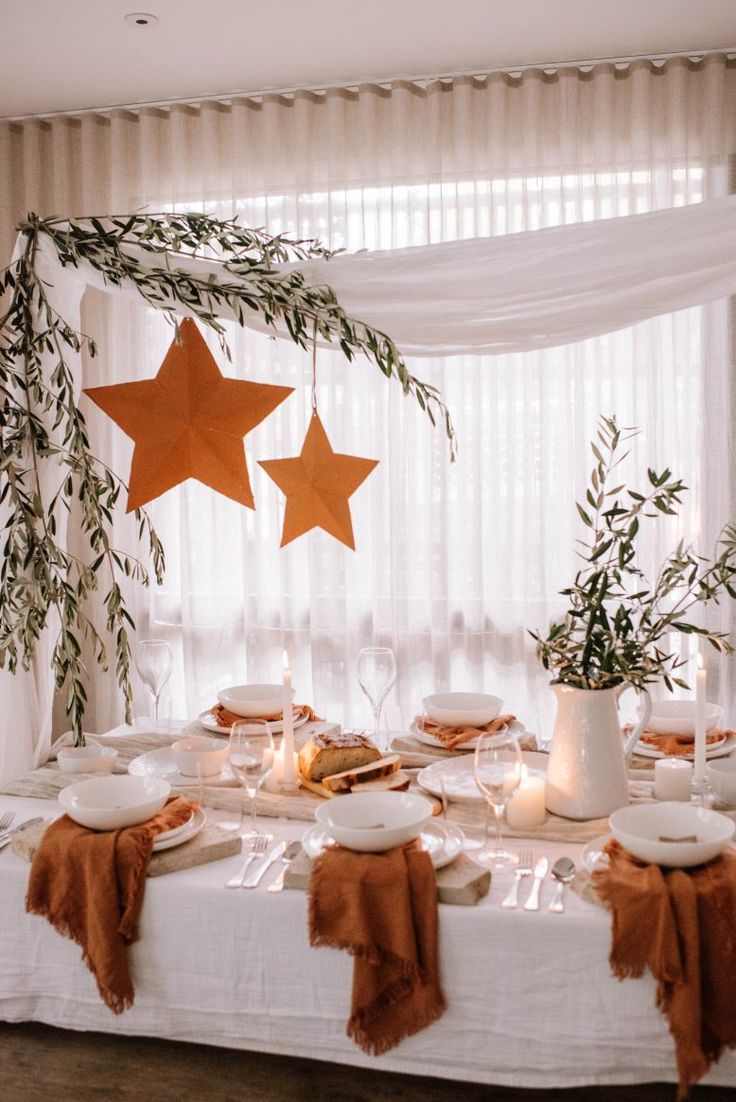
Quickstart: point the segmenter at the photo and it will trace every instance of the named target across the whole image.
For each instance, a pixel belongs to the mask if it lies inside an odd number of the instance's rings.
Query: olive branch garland
[[[84,611],[85,601],[106,575],[105,631],[112,638],[115,673],[124,701],[126,723],[131,721],[130,630],[136,627],[125,605],[123,578],[150,586],[150,571],[142,560],[115,547],[112,536],[113,512],[126,483],[91,452],[85,419],[75,399],[74,379],[66,357],[85,348],[92,358],[98,353],[94,339],[73,329],[50,304],[45,285],[34,266],[41,237],[51,242],[62,265],[76,267],[87,261],[109,285],[133,284],[143,299],[176,326],[176,307],[182,305],[216,333],[225,356],[231,357],[219,315],[227,307],[241,326],[253,311],[273,330],[283,321],[294,343],[307,349],[316,335],[338,346],[349,362],[364,353],[388,378],[397,378],[405,395],[413,396],[432,423],[443,422],[454,459],[456,442],[451,418],[438,390],[411,374],[392,340],[384,333],[347,315],[329,285],[307,286],[301,271],[281,272],[275,265],[335,256],[316,240],[295,240],[198,213],[42,219],[31,213],[19,227],[25,246],[16,261],[0,273],[0,293],[10,301],[0,317],[0,506],[3,515],[0,575],[0,667],[29,669],[44,628],[58,629],[51,657],[56,689],[66,688],[65,707],[77,744],[83,744],[82,724],[87,699],[81,641],[90,640],[95,661],[106,671],[110,663],[105,638]],[[85,559],[74,555],[59,543],[59,525],[76,500],[88,549]],[[133,512],[158,585],[165,571],[164,549],[145,510]],[[217,282],[172,265],[177,255],[217,260],[222,274]],[[59,468],[59,487],[44,499],[39,463],[55,461]],[[163,257],[162,266],[147,266],[135,253]],[[56,360],[50,377],[43,372],[44,353]]]

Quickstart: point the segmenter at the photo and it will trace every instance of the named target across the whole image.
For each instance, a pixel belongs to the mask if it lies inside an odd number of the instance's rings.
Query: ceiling
[[[342,0],[0,0],[0,117],[231,93],[471,71],[535,63],[736,47],[736,0]],[[130,27],[123,18],[137,3],[158,17],[157,23],[145,28]]]

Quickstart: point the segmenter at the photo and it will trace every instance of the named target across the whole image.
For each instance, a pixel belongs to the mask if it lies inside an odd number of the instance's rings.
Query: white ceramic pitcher
[[[618,713],[618,700],[624,691],[634,686],[625,683],[608,689],[586,690],[563,684],[551,685],[557,700],[557,713],[546,779],[546,806],[554,814],[577,820],[584,820],[603,817],[629,802],[627,771],[627,763],[649,719],[651,711],[651,699],[647,690],[642,690],[643,706],[640,720],[624,745]]]

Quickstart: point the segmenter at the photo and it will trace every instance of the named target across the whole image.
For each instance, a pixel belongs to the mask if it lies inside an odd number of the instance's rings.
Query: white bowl
[[[58,750],[57,759],[60,770],[73,773],[110,773],[118,756],[118,751],[94,744],[88,744],[82,747],[65,747]]]
[[[172,789],[167,782],[155,777],[142,777],[127,775],[89,778],[72,784],[59,792],[58,800],[65,812],[77,823],[95,830],[114,830],[144,822],[152,816],[163,806]]]
[[[229,745],[227,741],[212,737],[195,735],[175,741],[171,747],[172,756],[179,771],[184,776],[195,777],[199,776],[208,777],[219,775],[228,757]]]
[[[725,804],[736,805],[736,757],[725,757],[712,760],[708,763],[706,768],[707,778],[719,801]]]
[[[489,694],[465,692],[450,692],[430,695],[423,699],[423,706],[428,716],[439,724],[447,726],[482,726],[494,719],[501,711],[502,699]]]
[[[375,792],[371,793],[353,793],[331,799],[315,809],[315,817],[320,824],[327,828],[335,841],[347,848],[361,852],[381,852],[406,843],[417,837],[432,815],[432,805],[425,797],[407,792]]]
[[[731,842],[736,826],[730,818],[717,812],[691,804],[676,802],[662,802],[654,804],[635,804],[618,809],[609,818],[610,828],[615,839],[633,855],[643,861],[670,867],[690,867],[704,863],[716,857]],[[697,842],[662,842],[660,837],[679,838],[691,835],[697,838]]]
[[[219,703],[228,710],[244,718],[256,718],[283,712],[284,694],[283,686],[279,684],[233,685],[217,693]],[[291,693],[292,702],[294,697],[294,689]]]
[[[651,715],[646,728],[656,734],[694,735],[695,725],[695,700],[671,700],[652,703]],[[706,703],[706,731],[710,731],[718,725],[722,715],[722,708],[714,704]]]

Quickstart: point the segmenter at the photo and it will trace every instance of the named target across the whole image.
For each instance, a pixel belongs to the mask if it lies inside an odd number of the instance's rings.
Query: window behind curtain
[[[216,688],[239,681],[277,679],[282,646],[290,649],[297,695],[336,721],[360,725],[370,720],[354,671],[359,648],[376,642],[394,647],[399,665],[399,683],[388,703],[388,722],[398,727],[420,710],[422,696],[435,689],[481,688],[498,693],[532,730],[549,733],[552,701],[526,629],[544,626],[564,606],[558,592],[576,570],[575,541],[581,534],[575,508],[592,462],[588,446],[598,415],[615,413],[622,424],[642,427],[623,474],[634,486],[649,465],[669,465],[692,488],[680,517],[661,526],[643,544],[642,566],[651,571],[679,537],[693,538],[698,531],[702,311],[694,308],[579,344],[525,355],[412,360],[412,371],[441,388],[453,414],[461,450],[454,466],[441,430],[433,431],[420,411],[366,361],[349,364],[336,353],[319,352],[318,393],[320,412],[335,449],[381,459],[376,471],[352,498],[356,553],[318,531],[279,551],[283,499],[255,460],[298,454],[308,424],[310,362],[295,346],[230,327],[233,365],[225,364],[215,341],[211,346],[225,373],[295,386],[297,392],[245,441],[258,512],[243,509],[193,482],[154,503],[153,516],[169,552],[166,584],[138,612],[143,630],[172,638],[179,657],[171,689],[175,713],[192,715],[214,702]],[[333,248],[394,248],[621,215],[702,200],[707,182],[702,167],[693,164],[407,184],[253,196],[204,204],[208,211],[276,232],[318,237]],[[141,375],[151,375],[172,336],[160,318],[151,313],[133,326]]]

